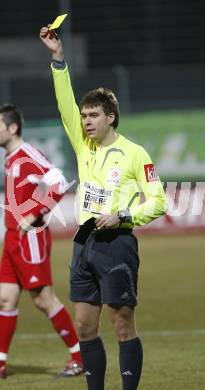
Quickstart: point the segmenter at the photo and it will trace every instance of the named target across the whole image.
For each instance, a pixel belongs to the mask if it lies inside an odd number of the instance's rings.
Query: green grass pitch
[[[205,285],[204,281],[205,269],[204,253],[205,249],[205,241],[203,235],[187,236],[164,236],[140,237],[139,244],[141,261],[139,277],[139,290],[138,294],[139,302],[136,314],[137,327],[141,335],[144,347],[144,363],[142,377],[139,390],[203,390],[205,382],[205,314],[204,306],[205,298]],[[44,316],[33,307],[29,295],[23,292],[20,307],[20,315],[17,331],[10,350],[9,359],[9,377],[5,381],[1,379],[0,386],[1,390],[55,390],[81,390],[86,389],[84,376],[70,379],[57,379],[56,374],[62,369],[67,358],[67,353],[62,342],[55,335],[50,324]],[[56,293],[72,312],[72,305],[67,298],[69,263],[71,257],[72,243],[67,240],[54,242],[52,254],[53,272]],[[106,390],[121,390],[118,366],[118,347],[112,330],[107,317],[107,311],[105,306],[101,322],[101,331],[107,351],[108,366],[106,376]]]

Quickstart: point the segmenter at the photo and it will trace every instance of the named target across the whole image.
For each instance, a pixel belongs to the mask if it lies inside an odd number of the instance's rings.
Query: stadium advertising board
[[[142,227],[136,227],[136,234],[156,233],[165,234],[171,233],[190,232],[196,231],[199,232],[205,230],[205,206],[204,202],[205,194],[205,183],[197,183],[194,189],[191,187],[191,183],[183,185],[179,188],[176,183],[168,183],[166,191],[168,202],[168,211],[164,216]],[[73,237],[78,226],[77,220],[78,218],[78,214],[76,204],[76,194],[71,192],[66,195],[59,204],[60,210],[57,206],[46,218],[46,225],[48,223],[54,237],[61,238]],[[1,207],[0,214],[0,240],[2,240],[4,233],[3,211]],[[3,192],[0,195],[0,201],[3,202]]]

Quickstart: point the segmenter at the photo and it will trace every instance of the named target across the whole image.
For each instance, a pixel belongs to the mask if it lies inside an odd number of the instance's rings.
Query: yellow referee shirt
[[[84,133],[81,122],[81,117],[78,106],[76,104],[73,92],[67,67],[62,70],[52,68],[56,95],[58,106],[66,132],[75,151],[77,158],[80,183],[79,188],[79,223],[82,224],[91,217],[97,217],[102,214],[114,214],[119,210],[123,210],[128,208],[132,217],[132,225],[125,224],[126,226],[143,225],[165,213],[167,206],[165,194],[160,180],[155,171],[151,160],[147,152],[140,146],[130,141],[123,136],[119,134],[117,140],[108,146],[101,146],[97,145],[87,137]]]

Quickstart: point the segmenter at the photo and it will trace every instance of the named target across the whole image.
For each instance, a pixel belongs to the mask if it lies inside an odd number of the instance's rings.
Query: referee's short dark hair
[[[4,104],[0,106],[0,114],[2,115],[4,123],[5,123],[8,128],[11,124],[16,123],[18,127],[17,130],[16,135],[20,136],[22,132],[22,128],[24,120],[22,112],[13,104],[7,103],[9,104]]]
[[[84,106],[85,107],[102,106],[104,112],[107,116],[108,115],[114,112],[115,118],[112,125],[115,129],[118,127],[119,121],[119,117],[120,113],[119,108],[119,104],[117,99],[114,93],[109,89],[101,87],[96,89],[92,90],[85,94],[80,103],[80,112]]]

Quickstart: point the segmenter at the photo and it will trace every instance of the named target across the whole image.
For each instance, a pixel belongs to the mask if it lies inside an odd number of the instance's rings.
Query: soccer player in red
[[[23,121],[23,117],[20,111],[12,104],[0,105],[0,146],[6,149],[5,166],[5,219],[6,231],[2,258],[0,264],[0,378],[6,378],[7,374],[6,364],[8,352],[16,327],[18,315],[18,304],[22,289],[28,290],[35,305],[47,315],[56,331],[65,343],[71,355],[62,374],[64,376],[74,376],[79,374],[83,371],[78,340],[71,318],[67,310],[56,296],[52,286],[52,281],[50,260],[51,240],[49,229],[43,220],[43,216],[51,210],[62,197],[68,187],[68,183],[60,171],[49,162],[42,153],[32,146],[24,141],[21,134]]]

